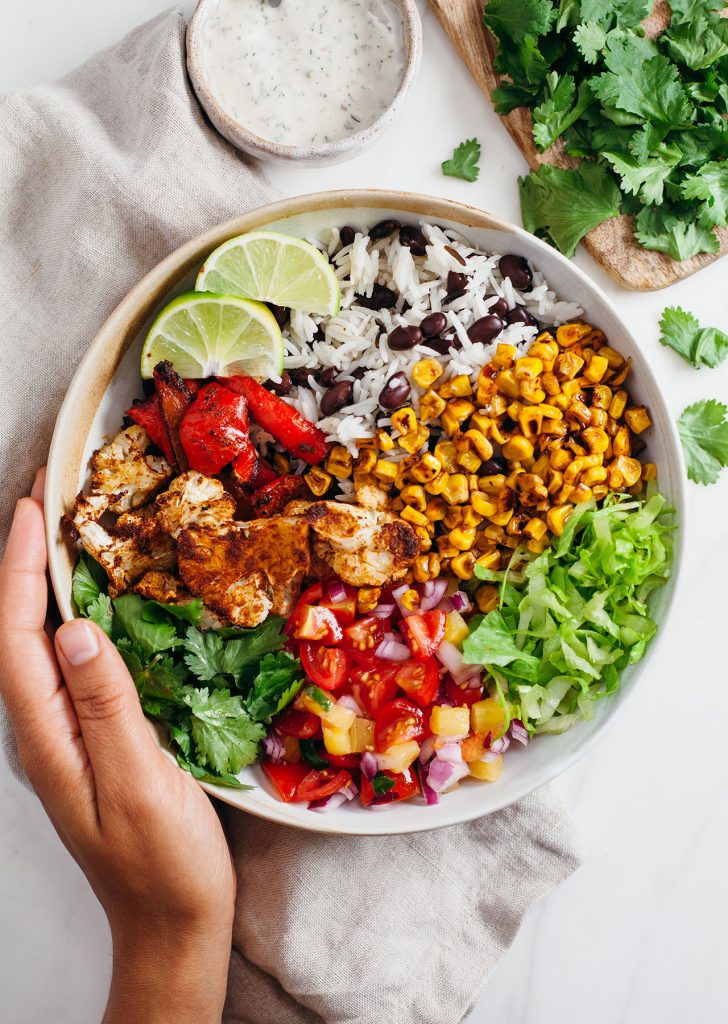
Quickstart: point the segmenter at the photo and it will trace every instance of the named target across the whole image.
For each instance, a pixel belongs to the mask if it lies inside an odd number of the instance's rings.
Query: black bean
[[[425,338],[431,338],[440,335],[447,325],[447,317],[441,312],[434,312],[425,317],[420,323],[419,327],[422,334]]]
[[[267,303],[268,307],[276,320],[279,327],[282,328],[289,322],[291,309],[289,307],[279,306],[272,303]]]
[[[444,298],[442,303],[447,304],[465,295],[467,290],[463,288],[450,292],[449,291]]]
[[[341,246],[344,247],[350,245],[354,242],[356,232],[354,228],[348,225],[340,228],[340,238]]]
[[[395,409],[405,404],[409,397],[410,393],[410,386],[404,373],[398,372],[393,375],[386,383],[379,396],[379,402],[382,407],[386,409]]]
[[[334,367],[328,367],[320,374],[320,381],[323,386],[330,387],[335,383],[339,372],[338,368]]]
[[[314,370],[307,368],[294,368],[288,371],[289,376],[293,383],[299,386],[309,386],[308,376],[316,376]]]
[[[391,331],[388,337],[388,345],[391,350],[395,351],[399,351],[411,349],[422,340],[422,333],[419,327],[413,326],[404,327],[400,326]]]
[[[467,274],[451,271],[447,274],[447,280],[446,285],[448,293],[465,289],[469,279]]]
[[[314,334],[314,340],[320,341],[325,340],[325,332],[324,328],[319,325],[316,330]]]
[[[494,457],[482,463],[478,472],[483,475],[494,475],[508,472],[508,463],[506,459],[501,457]]]
[[[374,241],[385,238],[400,228],[400,222],[393,219],[388,219],[380,222],[370,229],[369,234],[370,239]]]
[[[393,290],[379,284],[375,284],[373,288],[371,296],[365,296],[358,294],[355,296],[357,303],[367,309],[376,310],[387,308],[391,308],[396,304],[397,296]]]
[[[511,254],[507,254],[500,258],[498,266],[501,274],[504,278],[509,278],[515,288],[521,291],[530,289],[533,279],[532,272],[527,261],[524,257]]]
[[[504,298],[500,297],[490,307],[488,311],[490,314],[498,316],[502,318],[508,314],[509,308],[507,301]]]
[[[367,371],[365,367],[358,367],[352,370],[350,375],[357,380],[361,380],[365,375]]]
[[[422,343],[442,355],[446,355],[451,349],[458,350],[462,347],[461,343],[454,328],[449,328],[438,337],[427,339]]]
[[[290,374],[284,370],[281,375],[281,382],[275,382],[270,380],[266,382],[266,387],[277,395],[282,397],[286,395],[290,392],[292,385],[292,378]]]
[[[489,313],[475,321],[470,327],[467,332],[469,337],[472,342],[489,343],[503,331],[505,324],[501,317]]]
[[[506,319],[509,324],[521,324],[538,327],[538,322],[524,306],[518,305],[508,312]]]
[[[413,255],[418,256],[426,256],[426,251],[427,241],[424,235],[420,229],[414,226],[409,225],[405,225],[400,228],[399,237],[400,243],[410,248]]]
[[[351,401],[353,390],[352,382],[348,381],[340,381],[328,389],[321,398],[320,405],[321,412],[325,416],[329,416],[343,408]]]

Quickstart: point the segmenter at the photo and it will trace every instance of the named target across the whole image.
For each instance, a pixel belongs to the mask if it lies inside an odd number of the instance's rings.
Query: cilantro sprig
[[[674,351],[694,367],[698,368],[702,365],[713,368],[719,365],[728,355],[728,335],[716,328],[702,327],[695,316],[679,307],[667,307],[663,312],[660,322],[661,333],[659,341]]]
[[[697,402],[687,407],[678,419],[678,430],[686,460],[688,476],[692,481],[705,485],[715,483],[722,468],[728,466],[728,407],[722,403],[711,399]]]
[[[473,138],[460,143],[455,149],[451,158],[443,162],[441,166],[443,174],[460,178],[469,182],[475,182],[479,175],[479,169],[478,162],[480,158],[481,148],[477,139]]]

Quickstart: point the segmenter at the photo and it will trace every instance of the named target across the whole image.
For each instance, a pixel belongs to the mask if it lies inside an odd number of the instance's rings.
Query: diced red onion
[[[426,581],[421,588],[421,595],[419,609],[423,612],[431,610],[437,607],[444,596],[449,582],[445,579],[438,579],[436,580]]]
[[[284,757],[285,749],[282,738],[272,730],[263,741],[263,746],[269,761],[275,764],[281,763]]]
[[[462,591],[457,591],[449,597],[451,608],[459,613],[467,612],[471,608],[471,603],[466,593]]]
[[[487,763],[496,761],[500,755],[492,750],[487,750],[489,751],[485,751],[480,760]]]
[[[326,813],[335,809],[345,803],[347,798],[343,790],[340,790],[321,800],[312,801],[309,805],[309,810],[315,811],[321,813]]]
[[[353,778],[348,785],[339,791],[345,796],[346,800],[351,801],[359,793],[359,789],[355,782],[354,783]]]
[[[463,760],[461,748],[459,742],[447,742],[439,747],[435,752],[437,759],[451,763],[462,763]]]
[[[435,747],[436,737],[431,735],[424,740],[420,749],[419,760],[421,764],[424,764],[431,759],[435,752]]]
[[[366,778],[370,780],[374,778],[378,770],[378,766],[376,758],[373,753],[367,751],[362,754],[360,765],[362,773]]]
[[[439,705],[451,707],[458,706],[457,702],[448,695],[443,681],[441,681],[437,696],[434,702]]]
[[[394,602],[380,602],[371,613],[374,616],[378,618],[388,618],[394,613],[396,606]]]
[[[424,797],[427,805],[431,806],[439,803],[439,795],[429,784],[427,778],[430,769],[424,769],[421,774],[421,784]]]
[[[394,634],[386,634],[375,651],[376,656],[384,660],[401,662],[411,659],[411,653],[409,647],[398,640]]]
[[[506,734],[491,742],[490,749],[493,753],[498,754],[505,753],[510,745],[510,737]]]
[[[392,591],[392,595],[403,617],[407,617],[413,613],[413,609],[409,609],[403,605],[401,600],[403,596],[410,588],[409,584],[403,584]]]
[[[511,739],[525,745],[529,742],[529,735],[522,721],[518,719],[512,719],[510,724],[509,735]]]
[[[336,703],[354,712],[359,717],[364,717],[364,711],[352,694],[344,694],[339,697]]]
[[[375,811],[389,811],[394,805],[392,801],[380,804],[371,803],[368,808],[368,810]]]
[[[340,580],[332,579],[327,582],[327,598],[333,603],[339,603],[345,601],[347,597],[347,592],[345,586]]]
[[[442,641],[435,652],[435,656],[440,662],[456,679],[461,675],[463,668],[463,661],[462,654],[455,645],[448,641]]]
[[[453,786],[462,778],[469,774],[469,766],[464,763],[456,764],[435,758],[430,762],[427,780],[428,785],[438,794],[443,792]]]

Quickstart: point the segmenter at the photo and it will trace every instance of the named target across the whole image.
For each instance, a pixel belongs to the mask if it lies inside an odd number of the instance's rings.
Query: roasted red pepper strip
[[[289,502],[298,499],[304,499],[311,494],[302,476],[289,474],[279,477],[255,492],[251,499],[253,507],[258,517],[267,517],[281,513]]]
[[[213,475],[219,472],[238,455],[249,442],[247,408],[245,399],[214,383],[210,383],[200,390],[184,415],[180,427],[180,439],[191,468],[207,475]]]
[[[249,436],[239,453],[232,462],[231,467],[231,471],[237,483],[241,486],[252,482],[257,477],[258,463],[258,454]]]
[[[136,400],[126,412],[126,416],[146,430],[153,443],[161,449],[168,461],[174,465],[176,461],[168,431],[161,412],[159,398],[156,394],[147,398]]]
[[[178,375],[169,361],[161,362],[155,367],[153,376],[162,414],[169,436],[176,466],[182,473],[189,468],[187,456],[181,443],[179,433],[182,420],[193,399],[193,391]]]
[[[252,378],[245,375],[219,379],[221,384],[247,399],[252,417],[292,455],[303,460],[312,465],[321,462],[328,454],[329,446],[322,431],[279,397],[272,393]]]

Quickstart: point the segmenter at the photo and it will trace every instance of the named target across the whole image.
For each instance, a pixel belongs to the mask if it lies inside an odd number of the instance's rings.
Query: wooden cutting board
[[[632,290],[651,290],[663,288],[689,276],[728,252],[728,228],[719,229],[720,251],[714,254],[704,254],[679,262],[663,254],[643,249],[635,240],[630,217],[622,215],[606,221],[590,231],[583,240],[585,247],[598,264],[618,283]],[[482,22],[483,0],[429,0],[431,7],[480,88],[488,98],[501,79],[492,68],[497,42]],[[527,108],[519,108],[500,118],[532,169],[544,163],[564,167],[575,166],[575,161],[564,154],[558,142],[543,154],[536,149],[533,139],[531,114]],[[648,34],[656,35],[669,21],[669,9],[664,0],[657,0],[653,15],[644,23]]]

